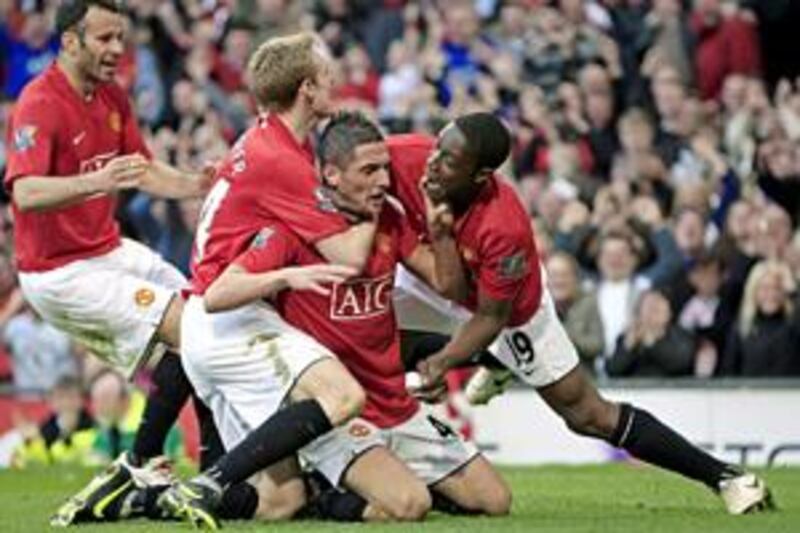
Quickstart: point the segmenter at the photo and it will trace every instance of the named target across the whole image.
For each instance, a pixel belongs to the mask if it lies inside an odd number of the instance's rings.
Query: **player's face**
[[[427,180],[426,187],[433,200],[441,200],[450,199],[473,187],[479,175],[476,171],[476,162],[474,157],[469,151],[466,138],[463,134],[454,124],[450,124],[440,133],[436,147],[427,162]]]
[[[380,142],[359,145],[355,149],[354,154],[346,168],[340,171],[331,184],[335,187],[340,198],[353,209],[361,213],[374,216],[380,212],[383,206],[390,183],[389,172],[390,156],[385,143]]]
[[[124,53],[126,21],[123,15],[93,6],[87,12],[81,25],[83,37],[76,42],[77,64],[83,76],[95,82],[109,82],[114,79],[120,59]]]

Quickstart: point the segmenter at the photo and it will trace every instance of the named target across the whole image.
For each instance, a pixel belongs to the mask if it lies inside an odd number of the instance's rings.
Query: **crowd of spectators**
[[[339,61],[337,97],[342,106],[367,111],[390,133],[436,132],[448,119],[466,112],[487,109],[504,118],[514,135],[514,153],[503,169],[527,206],[560,314],[586,366],[599,376],[800,377],[800,304],[796,290],[800,267],[800,61],[792,33],[800,15],[799,3],[783,0],[127,0],[131,21],[128,50],[117,79],[129,91],[154,156],[190,168],[219,159],[256,115],[244,73],[249,52],[266,38],[301,29],[317,30]],[[83,373],[75,347],[26,308],[14,283],[11,219],[5,207],[0,215],[0,326],[15,385],[24,390],[48,390],[63,377]],[[52,20],[54,0],[0,0],[0,127],[4,128],[15,99],[26,83],[54,59],[58,46]],[[200,201],[157,201],[140,192],[121,199],[119,215],[126,233],[150,245],[186,272]],[[7,147],[0,140],[0,168]]]

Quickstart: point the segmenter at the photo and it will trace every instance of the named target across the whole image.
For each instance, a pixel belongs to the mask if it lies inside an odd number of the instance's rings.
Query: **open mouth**
[[[116,60],[103,60],[105,61],[101,61],[100,65],[102,70],[105,71],[116,71],[118,65],[118,61]]]
[[[387,194],[383,191],[379,191],[381,192],[376,192],[369,195],[368,200],[373,203],[382,203],[385,199]]]
[[[442,185],[433,180],[429,178],[424,181],[424,187],[429,197],[435,202],[444,200],[445,194],[444,187],[443,189]]]

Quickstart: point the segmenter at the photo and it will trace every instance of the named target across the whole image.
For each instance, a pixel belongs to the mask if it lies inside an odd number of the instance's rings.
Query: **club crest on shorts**
[[[22,152],[32,148],[35,144],[35,135],[38,127],[31,125],[22,125],[14,131],[14,149],[18,152]]]
[[[121,116],[117,111],[110,113],[108,120],[108,126],[116,133],[120,133],[122,125]]]
[[[366,424],[356,422],[350,425],[348,429],[348,433],[353,437],[358,438],[363,438],[369,435],[371,432],[370,428]]]
[[[155,299],[155,295],[154,291],[148,288],[140,288],[135,292],[134,296],[134,300],[137,306],[144,308],[148,307],[153,304]]]

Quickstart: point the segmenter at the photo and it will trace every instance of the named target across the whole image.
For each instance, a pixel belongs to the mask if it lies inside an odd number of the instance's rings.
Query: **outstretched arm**
[[[205,311],[213,313],[233,309],[249,303],[273,296],[284,289],[309,290],[326,296],[330,290],[323,284],[339,283],[355,273],[353,269],[345,266],[321,264],[298,267],[289,267],[263,272],[250,272],[235,262],[229,266],[207,290],[204,299]]]
[[[442,350],[419,363],[418,369],[423,378],[423,390],[435,390],[440,387],[446,371],[466,361],[474,354],[485,350],[497,337],[506,326],[511,316],[513,307],[511,300],[495,300],[481,293],[479,297],[478,307],[473,315],[457,332]]]
[[[139,187],[149,162],[138,153],[114,158],[99,170],[70,177],[29,175],[17,178],[14,182],[12,191],[14,202],[21,211],[47,211],[69,206],[98,195],[113,193],[121,190]]]
[[[372,248],[377,226],[376,221],[365,221],[354,225],[342,232],[322,239],[315,244],[317,251],[330,263],[346,266],[361,272],[365,267]]]
[[[205,195],[210,187],[213,177],[213,168],[209,166],[201,172],[192,173],[180,170],[164,162],[152,160],[141,181],[140,189],[154,196],[177,199],[199,197]]]

